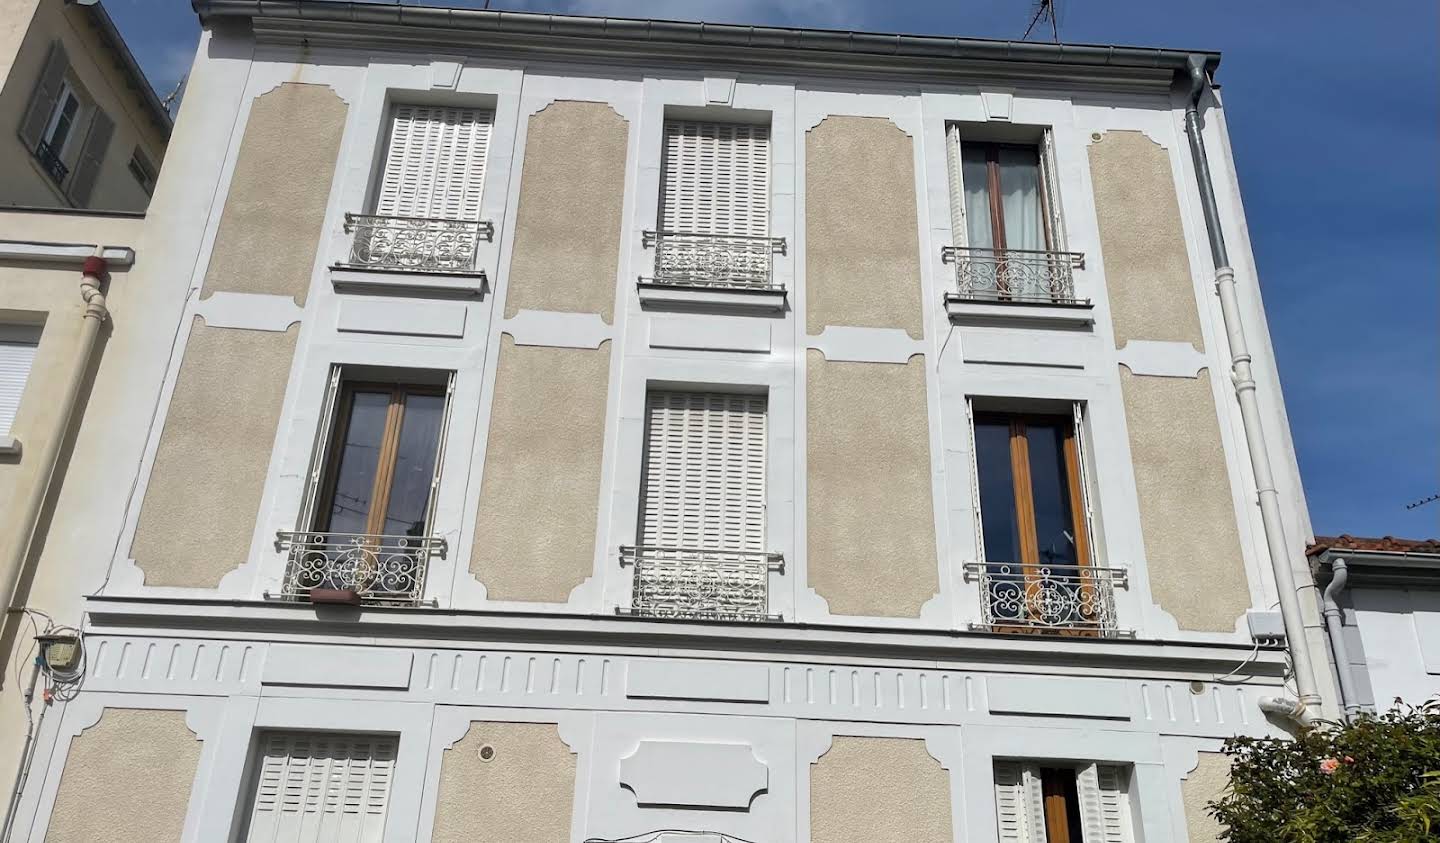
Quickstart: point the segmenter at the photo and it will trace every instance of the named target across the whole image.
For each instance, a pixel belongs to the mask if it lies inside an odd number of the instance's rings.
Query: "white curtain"
[[[1038,158],[1033,150],[1002,147],[998,152],[999,178],[1003,209],[1006,249],[1041,251],[1046,248],[1041,210]]]

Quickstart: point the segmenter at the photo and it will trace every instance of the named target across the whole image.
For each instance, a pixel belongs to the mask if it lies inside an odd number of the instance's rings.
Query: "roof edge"
[[[431,27],[504,35],[548,35],[599,42],[641,42],[659,47],[790,48],[804,53],[843,56],[997,61],[1072,67],[1108,67],[1184,71],[1190,55],[1203,55],[1206,71],[1213,73],[1221,62],[1219,52],[1104,45],[1032,42],[791,27],[774,27],[652,19],[601,17],[448,8],[327,0],[192,0],[192,7],[204,24],[220,18],[248,19],[267,18],[364,25]]]
[[[102,37],[117,54],[126,73],[135,81],[140,97],[153,120],[168,143],[173,127],[173,119],[159,97],[100,0],[67,0],[67,4],[72,4],[87,11]]]

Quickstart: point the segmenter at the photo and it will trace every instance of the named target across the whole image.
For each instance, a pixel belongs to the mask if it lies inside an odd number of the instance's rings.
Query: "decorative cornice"
[[[362,47],[502,55],[557,58],[689,65],[722,63],[728,68],[877,75],[947,80],[1082,81],[1089,87],[1167,88],[1184,67],[1190,51],[1106,45],[1058,44],[801,28],[769,27],[662,20],[610,18],[308,0],[191,0],[203,24],[226,18],[249,21],[257,41],[336,47]],[[1207,70],[1213,72],[1221,61],[1218,52],[1201,51]]]
[[[294,640],[297,635],[321,643],[431,643],[446,647],[520,645],[559,651],[629,653],[728,653],[738,658],[815,659],[848,663],[905,663],[948,669],[1000,669],[1009,671],[1162,676],[1209,676],[1228,673],[1253,654],[1249,643],[1188,642],[1043,636],[1011,636],[967,631],[882,629],[824,624],[718,624],[587,615],[370,607],[335,607],[270,601],[93,596],[87,600],[88,632],[108,634],[171,634]],[[1276,648],[1261,648],[1250,665],[1249,676],[1278,681],[1285,671],[1284,651]]]

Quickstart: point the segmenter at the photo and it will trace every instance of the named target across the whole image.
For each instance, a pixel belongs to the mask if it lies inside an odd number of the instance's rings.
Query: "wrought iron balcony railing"
[[[780,616],[769,611],[769,574],[784,571],[783,555],[776,553],[714,550],[671,547],[621,547],[621,563],[634,566],[634,582],[631,607],[623,613],[646,617],[700,620],[744,621],[779,621]]]
[[[773,256],[787,252],[785,238],[737,235],[702,234],[660,231],[644,231],[643,246],[655,249],[654,277],[640,279],[649,283],[712,288],[776,290],[783,288],[775,283],[773,275]]]
[[[36,148],[35,153],[36,157],[57,186],[63,183],[68,173],[68,168],[61,159],[57,151],[52,149],[46,142],[41,141]]]
[[[476,274],[476,250],[481,239],[493,240],[494,227],[492,222],[447,219],[366,215],[346,213],[345,230],[353,235],[347,267],[354,268],[463,274]]]
[[[972,626],[993,631],[1039,634],[1084,634],[1108,637],[1121,635],[1116,619],[1114,588],[1128,588],[1127,569],[1114,567],[987,562],[965,564],[966,581],[979,581],[983,622]]]
[[[1084,267],[1084,257],[1082,253],[948,246],[942,249],[942,260],[954,264],[957,289],[949,297],[953,299],[1029,303],[1074,304],[1081,303],[1075,297],[1073,271]]]
[[[418,604],[423,597],[427,570],[431,557],[445,558],[448,547],[444,538],[320,532],[295,532],[279,531],[276,540],[276,551],[288,552],[288,562],[281,594],[288,599],[308,600],[314,592],[324,591],[332,595],[343,593],[353,602],[410,605]]]

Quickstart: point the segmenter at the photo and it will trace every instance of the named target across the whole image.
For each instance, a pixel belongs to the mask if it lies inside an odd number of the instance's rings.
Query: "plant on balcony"
[[[1222,838],[1237,843],[1292,841],[1299,843],[1387,843],[1436,839],[1440,834],[1440,698],[1415,708],[1397,703],[1397,708],[1380,715],[1364,715],[1347,724],[1326,723],[1305,731],[1293,740],[1236,737],[1228,740],[1224,752],[1232,761],[1231,781],[1222,797],[1208,805],[1211,814],[1228,828]]]

